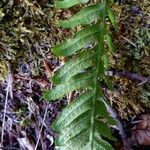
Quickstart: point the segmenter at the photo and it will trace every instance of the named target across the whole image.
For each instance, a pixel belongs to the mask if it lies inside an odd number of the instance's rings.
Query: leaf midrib
[[[99,82],[98,77],[99,77],[100,69],[100,59],[101,53],[99,52],[97,56],[97,60],[96,67],[94,67],[98,70],[96,71],[97,73],[95,77],[95,82],[93,87],[95,92],[93,100],[93,107],[91,119],[91,129],[90,138],[90,142],[91,150],[93,150],[94,142],[93,144],[94,136],[94,128],[95,112],[95,108],[96,102],[98,98],[98,92],[97,94],[98,90],[99,85],[98,87]],[[103,44],[104,40],[103,42],[104,38],[104,27],[105,15],[105,11],[106,1],[102,2],[104,3],[104,7],[103,11],[102,22],[100,26],[102,28],[101,30],[101,34],[99,38],[99,47],[100,51],[103,51],[103,46],[104,46]]]

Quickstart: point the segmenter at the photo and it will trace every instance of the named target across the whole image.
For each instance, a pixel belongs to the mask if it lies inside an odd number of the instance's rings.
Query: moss
[[[4,80],[5,78],[8,74],[8,67],[6,62],[4,61],[0,61],[0,80]]]

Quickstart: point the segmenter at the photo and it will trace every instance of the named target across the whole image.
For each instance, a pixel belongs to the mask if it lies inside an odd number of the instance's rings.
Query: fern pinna
[[[56,120],[54,121],[53,126],[54,129],[58,134],[55,144],[57,149],[62,150],[112,150],[113,148],[105,139],[113,139],[111,132],[108,126],[114,123],[112,119],[107,112],[104,104],[105,100],[102,90],[100,87],[100,81],[105,81],[107,84],[107,79],[105,75],[107,68],[108,57],[106,52],[105,46],[105,42],[112,51],[113,49],[113,45],[111,41],[111,38],[107,30],[106,18],[109,18],[113,26],[115,26],[115,19],[113,13],[111,9],[106,1],[103,1],[83,8],[76,14],[72,17],[67,20],[60,21],[60,25],[65,28],[69,28],[79,26],[77,25],[82,25],[82,29],[75,34],[73,38],[69,39],[53,48],[53,53],[59,56],[69,56],[69,59],[66,64],[61,67],[54,75],[52,79],[55,86],[51,91],[45,91],[44,95],[45,99],[50,100],[56,100],[75,90],[81,90],[82,94],[77,97],[71,104],[64,108],[62,112]],[[89,0],[61,0],[55,2],[56,7],[61,8],[68,8],[78,4],[85,3]],[[91,48],[86,46],[92,44]]]

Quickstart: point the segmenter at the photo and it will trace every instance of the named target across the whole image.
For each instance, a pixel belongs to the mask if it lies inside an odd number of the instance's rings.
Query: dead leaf
[[[44,66],[46,70],[47,76],[47,78],[50,78],[52,75],[52,70],[47,60],[45,58],[44,60]]]
[[[32,78],[32,80],[36,82],[41,88],[45,88],[49,86],[50,84],[47,80],[41,77],[42,78]]]
[[[146,114],[141,116],[139,121],[136,123],[132,129],[131,134],[132,134],[131,139],[130,139],[132,143],[137,143],[139,145],[149,146],[150,144],[150,114]]]

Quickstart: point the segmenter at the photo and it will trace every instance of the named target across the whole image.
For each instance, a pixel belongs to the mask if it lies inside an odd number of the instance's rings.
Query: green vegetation
[[[146,0],[56,0],[50,1],[46,0],[0,0],[0,107],[1,115],[0,119],[1,137],[0,144],[1,149],[29,149],[28,146],[33,149],[49,150],[58,149],[65,150],[70,149],[75,150],[90,149],[88,150],[127,149],[136,146],[135,150],[138,149],[147,149],[139,146],[148,142],[149,138],[149,131],[144,124],[148,124],[150,101],[150,28],[149,19],[150,1]],[[133,122],[138,122],[140,118],[140,123],[134,125]],[[141,117],[143,112],[147,119]],[[138,129],[133,131],[133,126]],[[108,112],[113,114],[111,118]]]
[[[56,146],[58,149],[71,150],[81,150],[85,149],[94,150],[101,149],[106,150],[110,150],[114,148],[107,142],[103,138],[113,139],[111,133],[110,129],[107,127],[113,122],[109,115],[104,104],[107,103],[106,99],[103,93],[101,86],[103,80],[109,87],[109,81],[105,75],[108,65],[108,54],[113,48],[112,42],[107,25],[106,19],[109,18],[112,24],[116,29],[116,22],[115,17],[107,1],[104,1],[99,3],[94,4],[82,9],[76,14],[72,17],[67,20],[58,22],[64,28],[74,27],[78,25],[82,25],[82,29],[76,33],[73,37],[58,45],[53,48],[53,53],[59,56],[69,56],[69,59],[66,64],[61,67],[54,75],[52,79],[53,82],[56,87],[49,91],[46,91],[44,95],[45,99],[50,100],[56,100],[75,90],[81,90],[82,94],[75,99],[72,103],[63,110],[59,117],[55,120],[53,124],[53,128],[58,132],[58,137],[56,141]],[[66,0],[62,1],[56,1],[56,7],[62,8],[71,7],[72,5],[76,5],[78,1],[74,1],[74,3],[70,3]],[[88,44],[92,45],[91,48],[86,48]],[[108,44],[109,50],[105,48],[107,46],[104,44]]]

